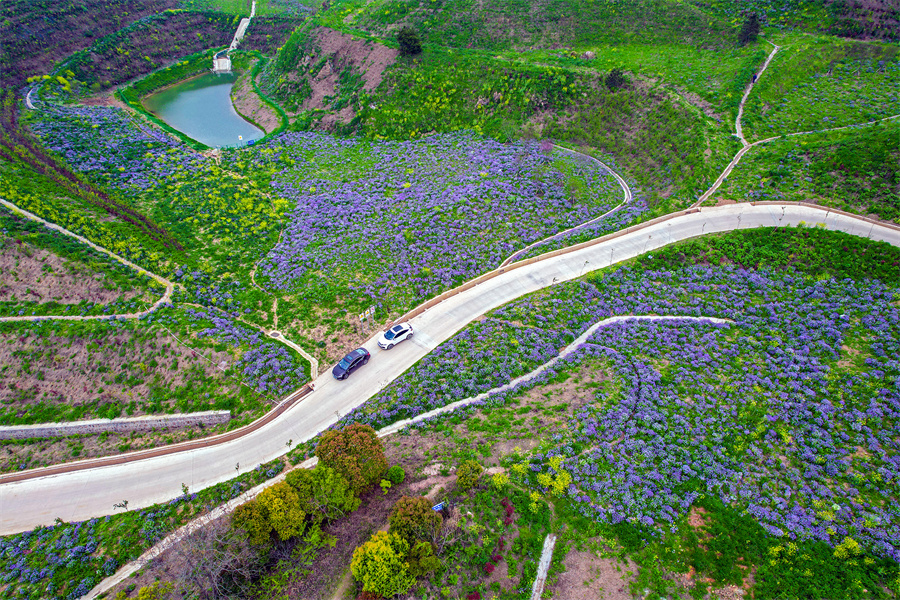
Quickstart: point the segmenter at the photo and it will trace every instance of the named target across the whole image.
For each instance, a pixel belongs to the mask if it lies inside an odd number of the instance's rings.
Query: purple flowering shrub
[[[349,282],[352,289],[373,297],[396,296],[402,304],[414,303],[496,267],[516,249],[588,220],[616,205],[622,192],[613,178],[596,164],[568,154],[548,154],[535,142],[504,144],[463,133],[431,136],[417,141],[397,142],[339,139],[320,133],[286,133],[267,143],[252,159],[261,168],[279,168],[271,185],[294,206],[279,242],[260,265],[258,277],[279,290],[297,290],[320,279]]]
[[[377,428],[402,419],[413,417],[450,403],[488,391],[532,370],[558,354],[559,350],[575,338],[568,331],[544,331],[535,327],[520,327],[515,324],[496,319],[487,319],[471,325],[424,357],[399,379],[361,406],[345,416],[342,422],[361,422]]]
[[[196,309],[187,307],[182,310],[184,318],[179,319],[169,315],[163,316],[163,320],[187,326],[198,338],[211,338],[243,349],[241,356],[234,366],[234,370],[240,380],[249,385],[259,393],[276,400],[300,387],[304,382],[309,380],[309,363],[282,344],[268,340],[262,332],[239,324],[227,315],[214,310]]]
[[[582,362],[607,365],[619,383],[577,413],[566,431],[555,435],[547,450],[533,457],[532,470],[554,472],[546,463],[554,456],[565,457],[562,468],[573,476],[567,493],[583,514],[611,523],[627,520],[649,526],[666,526],[682,515],[702,494],[711,494],[753,516],[771,535],[824,541],[835,546],[848,536],[880,555],[900,560],[900,510],[895,497],[900,474],[900,445],[895,436],[900,410],[900,313],[897,289],[873,280],[815,279],[792,271],[750,271],[732,267],[693,267],[675,271],[621,269],[582,281],[566,283],[519,300],[492,313],[491,318],[516,326],[492,337],[489,346],[502,347],[505,338],[540,328],[545,338],[570,340],[596,321],[611,315],[651,315],[716,316],[735,320],[731,325],[691,320],[659,322],[635,321],[600,327],[579,350],[539,379],[544,382],[561,371],[579,368]],[[421,383],[428,373],[425,359],[348,418],[366,418],[380,425],[475,395],[457,382],[469,382],[481,367],[480,349],[465,342],[474,335],[471,327],[441,346],[437,357],[452,355],[454,365],[438,383]],[[488,406],[507,400],[535,381],[479,403]],[[506,383],[513,375],[490,382],[494,385]]]
[[[60,105],[42,102],[41,110],[28,113],[30,127],[45,147],[55,152],[76,170],[96,178],[106,186],[128,193],[145,191],[161,185],[171,174],[172,170],[180,168],[192,169],[205,159],[184,149],[180,141],[157,129],[144,124],[120,108],[96,106]],[[177,157],[178,165],[172,163],[172,156]]]

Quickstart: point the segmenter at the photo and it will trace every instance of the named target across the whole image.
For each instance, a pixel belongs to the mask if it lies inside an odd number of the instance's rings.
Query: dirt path
[[[0,322],[17,321],[62,320],[92,320],[116,318],[131,319],[137,319],[150,313],[163,304],[170,301],[175,285],[172,281],[153,273],[69,230],[50,222],[3,199],[0,199],[0,204],[17,214],[39,223],[48,228],[73,238],[97,251],[107,255],[122,264],[136,271],[140,274],[146,275],[166,287],[164,295],[149,308],[143,312],[111,315],[83,316],[27,316],[5,317],[0,318]]]
[[[780,47],[771,42],[767,42],[774,46],[772,51],[767,58],[762,67],[747,87],[739,104],[739,108],[735,123],[736,136],[738,137],[744,147],[746,147],[750,145],[743,136],[742,127],[742,117],[745,104],[756,83],[768,67]]]
[[[554,144],[554,147],[562,151],[577,155],[595,162],[616,179],[623,191],[623,202],[612,209],[601,215],[578,225],[533,243],[517,251],[501,263],[499,267],[504,267],[532,249],[553,240],[561,237],[597,222],[616,212],[628,204],[632,203],[633,197],[632,191],[624,179],[607,165],[595,157],[561,146]]]
[[[742,117],[745,104],[754,87],[771,62],[775,55],[781,47],[771,42],[767,42],[774,47],[754,79],[747,87],[739,104],[739,108],[735,123],[736,137],[741,141],[742,147],[708,190],[701,195],[696,202],[691,205],[692,209],[703,205],[721,186],[746,153],[754,147],[774,141],[783,137],[790,137],[865,127],[900,117],[900,114],[873,121],[832,128],[786,134],[782,136],[775,136],[750,143],[745,139],[742,129]]]

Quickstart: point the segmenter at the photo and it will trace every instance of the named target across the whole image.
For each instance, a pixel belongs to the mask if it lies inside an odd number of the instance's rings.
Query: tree
[[[273,531],[282,541],[301,535],[306,527],[306,513],[301,506],[299,495],[287,482],[279,482],[261,492],[256,498],[241,505],[236,508],[233,517],[234,526],[246,532],[253,544],[264,544],[269,542]]]
[[[415,30],[408,26],[404,26],[399,32],[397,36],[397,40],[399,45],[400,54],[404,56],[408,56],[420,54],[422,50],[419,34]]]
[[[366,542],[354,551],[351,566],[352,575],[362,586],[363,591],[389,597],[408,591],[416,581],[409,572],[406,557],[409,550],[409,544],[396,534],[378,531]]]
[[[461,491],[466,492],[475,486],[480,478],[483,471],[483,467],[473,460],[467,460],[461,464],[457,470],[457,485]]]
[[[255,499],[242,504],[235,509],[232,519],[233,526],[246,532],[250,541],[255,544],[265,544],[270,541],[271,533],[271,525],[268,519],[268,510]]]
[[[286,481],[298,494],[301,507],[307,514],[313,524],[319,524],[323,521],[329,521],[342,517],[358,508],[360,501],[354,494],[348,481],[335,470],[319,463],[314,469],[296,469],[287,474]]]
[[[180,596],[210,600],[248,591],[253,579],[262,570],[264,554],[259,546],[252,543],[245,531],[234,527],[231,519],[225,517],[213,520],[207,517],[200,522],[199,526],[175,544],[171,550],[164,555],[163,562],[165,571],[170,574]]]
[[[758,15],[755,13],[750,13],[745,19],[738,37],[739,45],[743,46],[756,41],[760,30]]]
[[[355,423],[341,430],[331,430],[324,433],[315,451],[322,464],[335,470],[349,482],[354,494],[358,496],[379,481],[387,469],[387,461],[384,454],[384,449],[373,428],[367,425]]]
[[[403,469],[400,465],[392,465],[387,471],[385,478],[389,481],[394,485],[401,484],[405,479],[405,473]]]
[[[439,568],[441,563],[435,554],[433,543],[422,541],[415,544],[411,549],[407,557],[407,562],[409,570],[411,576],[415,578],[426,576]]]
[[[271,529],[281,540],[287,540],[302,534],[306,525],[305,521],[306,513],[301,507],[299,495],[287,482],[279,482],[267,488],[260,493],[256,501],[265,508]]]
[[[440,514],[433,510],[430,502],[425,497],[417,497],[403,496],[395,504],[389,517],[389,532],[398,535],[406,541],[411,548],[421,541],[426,541],[433,545],[440,532],[442,521]]]

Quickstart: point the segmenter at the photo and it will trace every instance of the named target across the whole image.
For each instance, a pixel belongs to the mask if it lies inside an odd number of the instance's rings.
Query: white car
[[[380,335],[377,342],[380,348],[388,350],[397,344],[409,338],[413,337],[413,329],[409,323],[402,323],[395,325]]]

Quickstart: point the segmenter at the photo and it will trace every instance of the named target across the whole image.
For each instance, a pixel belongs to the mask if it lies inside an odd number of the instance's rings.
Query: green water
[[[230,97],[230,92],[236,77],[232,74],[222,75],[209,73],[181,83],[149,96],[143,100],[144,107],[171,126],[203,144],[213,147],[241,145],[264,136],[264,132],[238,115],[233,106]]]

